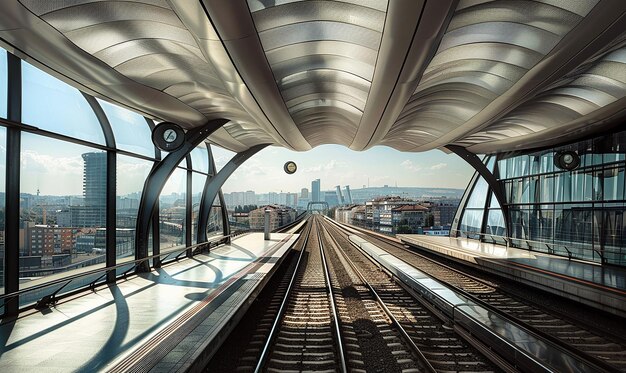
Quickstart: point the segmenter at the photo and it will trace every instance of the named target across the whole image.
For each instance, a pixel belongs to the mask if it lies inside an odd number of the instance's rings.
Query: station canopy
[[[449,144],[462,146],[475,153],[488,153],[551,145],[602,131],[623,121],[626,104],[626,1],[622,0],[388,0],[302,1],[288,0],[166,0],[108,1],[88,0],[3,0],[0,6],[0,46],[89,94],[122,105],[150,118],[175,122],[190,130],[218,117],[230,121],[208,138],[210,142],[237,152],[266,143],[301,151],[326,143],[340,144],[358,151],[381,145],[412,152],[440,149]]]

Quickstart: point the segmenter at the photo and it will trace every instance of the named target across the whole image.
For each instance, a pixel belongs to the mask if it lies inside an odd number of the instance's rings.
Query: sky
[[[355,152],[341,145],[321,145],[307,152],[296,152],[274,146],[263,149],[240,167],[230,178],[223,187],[224,192],[253,190],[258,193],[277,192],[298,192],[303,188],[310,188],[312,179],[321,179],[321,190],[332,190],[337,185],[348,185],[353,189],[369,186],[373,187],[386,185],[404,187],[465,188],[473,172],[465,162],[457,156],[437,150],[420,153],[403,153],[388,147],[379,146],[363,152]],[[95,117],[78,92],[24,63],[25,97],[23,105],[27,114],[24,120],[28,123],[37,123],[50,131],[65,133],[99,143],[104,141]],[[81,154],[95,150],[83,146],[23,133],[21,160],[21,191],[35,194],[39,189],[43,195],[81,195],[83,166]],[[147,131],[137,132],[136,126],[128,126],[137,118],[142,125],[144,120],[136,114],[128,112],[131,117],[124,117],[125,109],[114,110],[112,105],[102,104],[112,123],[118,145],[130,151],[143,153],[145,149],[151,149]],[[141,191],[145,178],[151,167],[151,162],[121,156],[118,160],[118,175],[117,186],[119,195]],[[185,173],[176,172],[163,190],[165,194],[184,191]],[[212,146],[219,170],[235,153]],[[4,190],[4,164],[5,150],[0,144],[0,189]],[[286,161],[295,161],[299,169],[290,176],[282,170]],[[203,183],[202,178],[193,178],[194,193],[200,190]],[[5,144],[6,132],[2,127],[0,131],[0,143]],[[125,126],[117,126],[118,121],[124,122]],[[0,87],[7,83],[0,80]],[[40,105],[44,99],[48,104]]]
[[[223,191],[228,192],[252,190],[258,193],[274,192],[298,192],[305,187],[310,190],[312,180],[321,178],[321,190],[332,190],[337,185],[348,185],[354,190],[368,185],[372,187],[386,185],[404,187],[428,187],[465,189],[474,170],[455,154],[446,154],[439,150],[417,153],[401,152],[388,147],[378,146],[363,152],[356,152],[339,145],[321,145],[307,152],[295,152],[279,147],[269,147],[262,150],[241,166],[224,185]],[[228,151],[212,148],[218,170],[235,154]],[[283,171],[284,163],[291,160],[295,162],[298,168],[295,174],[289,175]]]

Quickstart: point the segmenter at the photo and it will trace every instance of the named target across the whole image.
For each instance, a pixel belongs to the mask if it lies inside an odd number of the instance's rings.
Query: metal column
[[[506,223],[506,236],[510,238],[509,217],[508,207],[503,188],[497,180],[495,176],[480,159],[477,155],[468,151],[464,147],[453,145],[447,145],[446,148],[453,152],[470,164],[487,183],[500,205],[502,213]]]
[[[262,149],[270,144],[263,144],[252,147],[245,151],[236,154],[214,177],[208,178],[203,190],[199,213],[197,243],[207,242],[206,227],[208,223],[208,219],[213,202],[225,181],[229,178],[236,169],[248,159]],[[221,203],[223,204],[223,199]]]
[[[200,143],[218,129],[229,121],[226,119],[215,119],[201,127],[188,131],[185,136],[185,143],[178,149],[170,153],[159,163],[152,169],[144,185],[138,212],[136,228],[136,250],[135,255],[136,259],[142,259],[148,257],[148,243],[150,224],[150,220],[154,216],[157,203],[161,192],[167,180],[181,161]],[[145,261],[137,267],[137,272],[145,272],[150,270],[148,262]]]
[[[21,136],[20,129],[15,127],[7,127],[7,139],[5,209],[5,249],[4,278],[4,294],[15,292],[19,290],[19,252],[20,198],[20,168]],[[21,81],[21,62],[19,58],[7,52],[8,64],[8,119],[17,123],[21,123]],[[19,308],[19,296],[4,300],[4,316],[17,315]]]

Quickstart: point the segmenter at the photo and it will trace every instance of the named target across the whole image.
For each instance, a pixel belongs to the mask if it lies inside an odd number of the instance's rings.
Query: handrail
[[[512,243],[518,241],[526,243],[529,251],[539,251],[532,248],[532,246],[545,246],[550,254],[566,257],[571,260],[574,259],[589,260],[589,258],[579,254],[577,257],[572,251],[576,248],[568,247],[565,242],[561,243],[557,242],[547,242],[498,235],[495,234],[465,231],[457,229],[450,229],[450,236],[454,238],[465,238],[470,239],[472,235],[476,236],[480,236],[480,240],[486,239],[484,237],[501,238],[505,243],[507,248],[511,246],[523,249],[525,247],[518,247]],[[603,261],[604,259],[603,255],[595,249],[580,247],[581,251],[595,252]],[[604,247],[604,254],[619,251],[613,250],[609,247]],[[558,248],[561,248],[565,251],[558,250]]]
[[[139,264],[152,259],[163,256],[169,256],[171,253],[180,251],[185,252],[190,249],[192,250],[205,245],[228,239],[230,235],[226,236],[220,236],[220,239],[216,240],[212,240],[186,247],[178,247],[171,250],[143,258],[125,262],[108,267],[99,268],[64,277],[37,285],[6,294],[0,295],[0,301],[13,298],[23,294],[28,293],[62,283],[66,283],[63,287],[67,286],[73,280],[84,277],[98,274],[102,272],[105,274],[116,269],[130,265],[134,265],[130,270],[134,269]],[[126,277],[129,271],[126,271],[121,277]],[[93,281],[88,287],[94,287]]]

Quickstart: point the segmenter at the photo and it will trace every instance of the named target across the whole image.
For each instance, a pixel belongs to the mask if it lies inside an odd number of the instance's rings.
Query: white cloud
[[[400,163],[401,166],[408,170],[415,172],[420,171],[422,168],[419,166],[415,165],[412,161],[407,159],[407,160],[404,161]]]
[[[311,173],[315,172],[315,173],[319,172],[323,170],[325,171],[329,171],[334,170],[340,168],[344,168],[348,167],[347,162],[342,161],[338,161],[334,159],[332,159],[327,163],[323,165],[321,164],[314,166],[309,167],[305,169],[304,170],[305,173]]]
[[[308,173],[319,172],[321,171],[323,166],[322,165],[318,165],[316,166],[305,168],[303,172]]]
[[[347,164],[346,162],[338,161],[334,159],[333,159],[328,163],[324,166],[325,171],[326,170],[331,170],[337,168],[343,168],[347,166]]]
[[[439,163],[430,167],[431,170],[437,170],[442,169],[447,167],[447,163]]]

